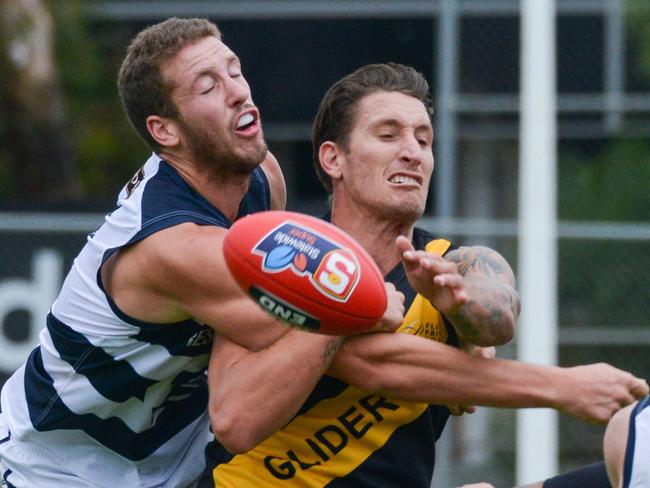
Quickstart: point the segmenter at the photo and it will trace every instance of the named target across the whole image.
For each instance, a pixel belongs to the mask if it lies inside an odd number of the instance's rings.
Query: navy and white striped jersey
[[[121,311],[102,288],[100,267],[111,254],[160,230],[185,222],[228,228],[232,224],[222,213],[188,185],[171,166],[153,154],[119,195],[117,209],[106,217],[105,223],[93,234],[75,260],[47,319],[46,327],[40,334],[40,345],[33,350],[26,362],[7,382],[1,392],[2,412],[13,439],[27,442],[47,452],[66,470],[96,486],[144,487],[163,486],[172,477],[189,481],[197,477],[202,467],[203,449],[211,437],[207,412],[207,387],[205,373],[212,341],[211,329],[192,320],[171,324],[147,323],[130,317]],[[240,206],[240,216],[270,208],[269,185],[263,171],[259,168],[253,172],[249,189]]]
[[[639,401],[632,411],[630,416],[629,431],[625,457],[624,470],[623,488],[650,488],[650,395]]]

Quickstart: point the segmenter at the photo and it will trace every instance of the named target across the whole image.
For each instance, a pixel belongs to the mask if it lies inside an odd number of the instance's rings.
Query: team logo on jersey
[[[125,187],[126,195],[127,200],[134,191],[144,179],[144,167],[141,167],[134,175]]]
[[[262,270],[268,273],[275,273],[288,270],[299,276],[307,277],[313,286],[321,293],[337,301],[346,302],[359,280],[360,268],[355,255],[349,250],[329,238],[317,233],[310,228],[287,221],[278,226],[261,239],[251,251],[263,257]]]

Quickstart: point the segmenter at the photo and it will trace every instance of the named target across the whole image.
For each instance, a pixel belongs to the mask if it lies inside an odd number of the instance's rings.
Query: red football
[[[239,284],[264,309],[292,326],[325,334],[348,335],[362,332],[372,327],[383,316],[387,303],[383,277],[371,257],[351,236],[328,222],[303,214],[285,211],[268,211],[253,214],[237,220],[229,230],[223,244],[224,256],[230,270]]]

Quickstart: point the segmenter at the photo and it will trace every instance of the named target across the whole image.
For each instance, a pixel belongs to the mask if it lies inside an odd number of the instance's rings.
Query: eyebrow
[[[208,67],[202,68],[199,72],[194,75],[191,81],[190,86],[194,86],[197,81],[204,76],[209,75],[214,71],[213,65]],[[229,67],[233,64],[237,64],[241,68],[241,62],[238,56],[233,53],[228,55],[226,59],[227,67]]]
[[[382,119],[376,122],[371,124],[371,128],[375,129],[379,129],[383,127],[398,128],[405,127],[399,120],[392,118],[389,119]],[[430,125],[426,124],[421,124],[415,127],[415,131],[421,131],[423,130],[433,134],[433,129]]]

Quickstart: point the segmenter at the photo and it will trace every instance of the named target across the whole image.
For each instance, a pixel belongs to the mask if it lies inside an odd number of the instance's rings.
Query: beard
[[[194,126],[181,119],[179,121],[185,134],[188,147],[192,154],[196,163],[207,172],[210,178],[219,179],[226,177],[248,176],[259,166],[266,156],[268,149],[267,145],[263,138],[258,141],[247,141],[248,149],[236,151],[237,149],[218,140],[213,133],[209,133],[200,126]]]

